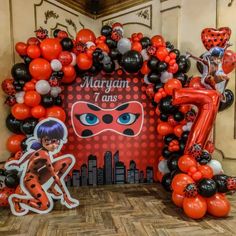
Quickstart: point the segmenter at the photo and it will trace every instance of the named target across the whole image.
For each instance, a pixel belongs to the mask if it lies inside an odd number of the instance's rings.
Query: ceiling
[[[146,2],[147,2],[152,0],[56,0],[59,2],[66,6],[67,6],[83,14],[95,19],[124,10],[134,6],[136,6]]]

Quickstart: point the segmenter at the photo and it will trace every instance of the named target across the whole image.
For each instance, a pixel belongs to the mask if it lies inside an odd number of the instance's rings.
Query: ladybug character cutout
[[[57,119],[49,118],[38,123],[34,131],[34,136],[28,139],[27,142],[28,147],[26,153],[18,160],[13,160],[6,163],[5,168],[9,170],[15,169],[22,172],[20,180],[20,187],[22,192],[18,194],[12,194],[9,198],[10,206],[13,214],[19,216],[27,214],[29,210],[41,214],[50,212],[53,208],[53,199],[60,199],[62,204],[69,208],[73,208],[79,206],[79,201],[71,197],[64,181],[65,176],[70,172],[75,163],[75,159],[74,156],[68,154],[54,158],[53,155],[59,152],[62,148],[63,144],[67,142],[67,130],[64,124]]]

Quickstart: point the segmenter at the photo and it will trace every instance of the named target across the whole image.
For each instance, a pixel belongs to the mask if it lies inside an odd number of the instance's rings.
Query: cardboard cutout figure
[[[73,155],[68,154],[54,158],[53,155],[59,152],[64,144],[67,142],[67,128],[60,120],[53,118],[47,118],[38,123],[34,131],[34,136],[28,139],[27,142],[28,147],[26,153],[17,161],[14,160],[6,163],[5,168],[9,170],[15,169],[22,172],[20,180],[20,187],[23,193],[13,194],[9,197],[9,203],[13,214],[19,216],[27,214],[29,210],[41,214],[50,212],[53,208],[53,199],[60,199],[62,204],[69,208],[73,208],[79,206],[79,201],[71,197],[64,181],[65,176],[70,172],[75,163],[75,159]]]

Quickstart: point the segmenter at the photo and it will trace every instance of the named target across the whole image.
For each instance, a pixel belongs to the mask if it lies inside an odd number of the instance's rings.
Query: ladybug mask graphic
[[[83,101],[80,101],[73,104],[71,114],[72,123],[74,131],[79,138],[87,138],[92,137],[106,131],[112,131],[125,136],[129,137],[133,137],[137,136],[140,132],[142,128],[144,117],[143,107],[140,102],[133,101],[122,104],[113,109],[104,109],[94,104]]]

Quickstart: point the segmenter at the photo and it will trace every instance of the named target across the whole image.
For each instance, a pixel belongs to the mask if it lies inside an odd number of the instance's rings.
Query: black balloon
[[[134,50],[131,50],[127,52],[122,56],[121,63],[122,67],[123,65],[124,70],[128,72],[129,73],[137,73],[141,68],[143,64],[143,59],[142,55],[138,52]]]
[[[165,122],[168,121],[168,115],[164,113],[161,113],[160,116],[160,120]]]
[[[150,83],[159,84],[161,83],[160,79],[160,75],[154,72],[150,72],[152,73],[149,73],[147,79],[148,77],[148,80]]]
[[[178,163],[179,157],[176,155],[172,155],[174,156],[170,156],[167,161],[167,164],[168,168],[171,172],[177,170],[178,168]]]
[[[33,134],[34,129],[38,122],[38,120],[34,118],[28,118],[24,120],[23,121],[21,125],[21,129],[22,133],[27,134],[25,135],[29,135]]]
[[[223,174],[221,174],[213,176],[213,180],[216,182],[217,186],[218,192],[223,193],[224,193],[228,192],[227,183],[228,176]]]
[[[183,113],[180,111],[176,111],[178,112],[175,112],[173,116],[174,120],[178,122],[182,121],[185,117]]]
[[[201,196],[206,197],[210,197],[214,195],[215,193],[216,195],[217,190],[217,186],[216,182],[212,179],[209,179],[205,178],[201,180],[200,181],[198,184],[198,192]]]
[[[102,27],[101,30],[101,35],[106,36],[106,37],[111,35],[112,31],[112,28],[110,26],[106,25]]]
[[[61,30],[59,29],[55,29],[53,33],[53,36],[56,38],[58,34]]]
[[[212,158],[210,153],[204,150],[200,156],[196,158],[196,161],[202,165],[204,165],[211,161]]]
[[[163,187],[166,191],[171,192],[172,190],[171,186],[172,178],[171,173],[169,173],[165,174],[162,178],[162,179],[161,183]]]
[[[64,38],[60,41],[61,47],[62,45],[63,50],[67,51],[71,51],[72,50],[74,46],[73,41],[69,38]]]
[[[202,62],[201,64],[198,60],[196,63],[197,68],[201,75],[203,72],[203,67]],[[203,58],[203,54],[204,55],[203,53],[200,57],[201,58]]]
[[[159,81],[155,83],[154,86],[154,92],[156,92],[161,88],[163,88],[164,84]]]
[[[179,143],[179,149],[180,147],[179,152],[179,153],[183,154],[186,144],[186,141],[180,140]]]
[[[52,96],[51,95],[47,95],[42,97],[42,101],[41,102],[43,106],[47,108],[53,106],[54,104],[54,100]]]
[[[20,80],[29,81],[31,78],[27,67],[26,64],[22,63],[17,63],[12,67],[11,71],[12,77],[16,80]]]
[[[112,60],[111,62],[107,64],[103,64],[103,71],[105,71],[107,73],[112,73],[115,69],[115,64]]]
[[[112,60],[121,60],[122,56],[122,53],[121,55],[117,48],[113,48],[115,49],[111,49],[109,55],[110,56]]]
[[[161,112],[168,114],[172,114],[176,112],[178,109],[178,108],[172,105],[172,98],[171,96],[167,96],[167,97],[161,99],[160,104],[160,108]]]
[[[187,141],[189,133],[189,131],[184,131],[181,135],[181,140],[183,141]]]
[[[90,73],[95,74],[99,73],[102,69],[103,67],[102,63],[101,63],[98,61],[94,61],[93,65],[92,66],[89,70]]]
[[[27,56],[24,56],[22,57],[26,65],[29,65],[32,60],[31,58]]]
[[[151,56],[147,63],[147,65],[151,71],[157,71],[157,66],[159,62],[159,61],[156,57],[152,56]]]
[[[62,98],[60,97],[62,96],[56,96],[58,97],[54,98],[54,105],[59,106],[61,106],[63,102]]]
[[[181,83],[183,87],[187,82],[188,80],[188,76],[185,74],[181,72],[174,74],[174,78],[178,79]]]
[[[27,148],[27,146],[26,142],[28,138],[25,138],[25,139],[21,141],[21,147],[24,152]]]
[[[178,72],[187,73],[189,70],[191,66],[191,63],[188,57],[187,59],[186,56],[181,55],[178,59],[177,61],[178,67]]]
[[[171,49],[169,50],[173,50],[174,49],[174,45],[172,44],[170,43],[172,42],[167,41],[166,44],[166,48]]]
[[[21,126],[22,121],[21,120],[17,120],[12,114],[9,114],[6,120],[6,125],[8,129],[12,132],[17,134],[21,134],[22,132],[20,128]]]
[[[167,146],[171,141],[175,140],[178,140],[178,137],[174,134],[169,134],[165,136],[164,138],[164,142]]]
[[[162,150],[162,156],[166,159],[168,159],[171,155],[173,153],[168,150],[168,147],[164,147]]]
[[[6,176],[6,171],[4,169],[0,169],[0,176]]]
[[[117,46],[117,42],[110,38],[107,38],[106,41],[106,43],[110,49],[116,48]]]
[[[151,42],[150,38],[146,37],[143,37],[140,41],[141,44],[143,49],[147,48],[147,47],[151,46]]]
[[[16,174],[8,174],[5,179],[5,185],[9,188],[16,188],[18,186],[19,182],[19,180]]]
[[[180,51],[178,49],[174,49],[169,52],[172,52],[176,54],[176,60],[178,60],[180,56]]]
[[[162,72],[166,71],[168,66],[165,62],[159,62],[157,65],[157,72],[161,73]]]
[[[228,109],[234,102],[234,96],[233,92],[229,89],[226,89],[224,93],[225,98],[224,100],[226,101],[222,101],[220,102],[219,111],[222,111]]]

